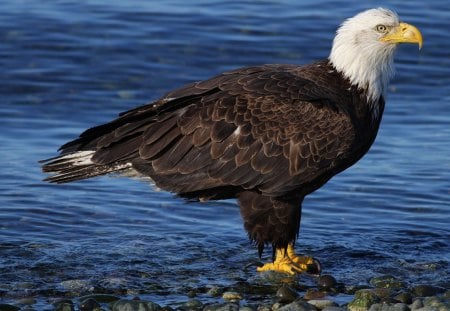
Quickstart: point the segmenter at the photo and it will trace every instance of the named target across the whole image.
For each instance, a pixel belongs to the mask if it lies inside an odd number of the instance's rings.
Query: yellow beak
[[[380,39],[380,41],[390,43],[416,43],[419,45],[419,49],[421,49],[423,42],[422,34],[415,26],[405,23],[400,23],[399,25]]]

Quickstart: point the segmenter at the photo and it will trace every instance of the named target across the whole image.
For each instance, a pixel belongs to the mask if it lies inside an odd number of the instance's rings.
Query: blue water
[[[128,296],[139,295],[165,305],[187,300],[189,289],[212,286],[231,286],[244,280],[254,285],[264,281],[248,264],[258,260],[256,251],[247,240],[235,201],[187,203],[166,192],[158,192],[139,180],[105,177],[64,185],[45,184],[37,161],[55,155],[58,147],[87,128],[110,120],[120,112],[156,99],[172,88],[240,66],[267,63],[306,63],[327,57],[334,32],[341,21],[363,9],[381,5],[376,1],[233,1],[108,1],[104,0],[66,1],[1,1],[0,9],[0,301],[13,302],[22,297],[34,297],[40,305],[69,294],[98,291]],[[400,46],[396,59],[397,74],[390,86],[385,114],[376,143],[363,159],[305,200],[298,251],[312,255],[321,261],[325,271],[347,285],[365,285],[370,277],[390,273],[411,284],[422,283],[450,288],[450,53],[450,5],[448,1],[398,1],[383,4],[398,11],[404,21],[414,24],[422,30],[425,42],[422,51],[411,45]],[[303,276],[297,282],[306,282]]]

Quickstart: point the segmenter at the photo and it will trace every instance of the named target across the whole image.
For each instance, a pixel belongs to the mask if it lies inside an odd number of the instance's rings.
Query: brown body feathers
[[[365,92],[353,86],[325,60],[308,66],[270,65],[244,68],[222,74],[211,79],[191,84],[170,93],[160,100],[124,113],[109,123],[92,128],[81,134],[79,138],[61,146],[61,156],[44,161],[43,171],[56,173],[48,181],[57,183],[68,182],[113,172],[131,169],[151,178],[158,187],[190,199],[214,199],[237,198],[241,208],[245,228],[261,252],[266,244],[282,248],[295,241],[299,228],[302,201],[304,196],[319,188],[333,176],[353,164],[365,154],[375,139],[381,115],[372,113]],[[384,103],[382,97],[377,104],[383,111]]]

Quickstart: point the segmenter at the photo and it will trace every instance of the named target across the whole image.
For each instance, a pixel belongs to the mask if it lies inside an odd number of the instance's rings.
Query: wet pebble
[[[408,292],[401,292],[394,296],[394,298],[395,300],[401,302],[401,303],[410,304],[412,303],[412,295]]]
[[[234,303],[223,303],[219,304],[213,304],[205,306],[202,311],[238,311],[239,309],[239,305]]]
[[[257,309],[257,311],[272,311],[272,308],[266,305],[259,305]]]
[[[70,280],[64,281],[60,283],[61,287],[66,290],[72,292],[78,292],[89,291],[87,290],[91,289],[91,285],[88,281],[84,280],[74,279],[75,280]]]
[[[190,299],[190,300],[181,305],[181,309],[186,310],[199,310],[203,308],[203,306],[202,302],[196,299]]]
[[[437,295],[438,293],[442,293],[444,291],[442,288],[429,285],[417,285],[412,288],[412,291],[415,296],[422,297],[427,297]]]
[[[348,294],[349,295],[354,295],[357,291],[361,290],[365,290],[370,289],[365,285],[349,285],[345,287],[344,293]]]
[[[422,300],[420,299],[415,299],[412,303],[411,305],[410,303],[410,309],[413,310],[419,309],[423,307],[424,306]]]
[[[196,297],[197,296],[197,292],[195,290],[191,290],[187,292],[187,297],[192,298]]]
[[[208,295],[214,297],[218,297],[223,293],[223,289],[217,286],[212,286],[214,287],[209,288],[206,293]]]
[[[300,300],[295,300],[295,301],[282,307],[277,310],[280,311],[316,311],[317,309],[312,305],[304,301]]]
[[[379,298],[377,297],[373,291],[365,289],[361,290],[358,290],[355,294],[354,298],[347,306],[347,308],[351,311],[367,311],[370,307],[372,305],[378,302],[379,302]]]
[[[373,288],[373,293],[384,302],[390,302],[388,301],[392,300],[391,298],[392,294],[392,290],[391,289],[383,288],[375,288],[374,290]]]
[[[322,311],[345,311],[347,310],[342,307],[336,306],[327,306],[329,307],[325,307]]]
[[[120,298],[120,297],[114,295],[104,294],[90,294],[92,295],[88,295],[80,297],[79,300],[82,301],[92,298],[93,299],[100,303],[109,303],[114,302],[121,299]]]
[[[289,303],[293,301],[299,297],[297,296],[299,296],[297,292],[291,288],[287,286],[283,286],[279,288],[276,294],[276,296],[280,302],[285,303]]]
[[[0,310],[3,311],[16,311],[20,310],[20,308],[9,304],[6,304],[0,303]]]
[[[417,309],[414,310],[417,311],[442,311],[437,308],[436,307],[424,306],[424,307]]]
[[[128,300],[122,299],[124,300],[119,300],[113,303],[112,307],[112,311],[160,311],[161,307],[157,304],[152,302],[147,301],[135,300]]]
[[[337,285],[337,281],[336,280],[333,276],[329,275],[322,275],[318,278],[317,283],[318,287],[321,288],[325,289],[329,289]]]
[[[441,297],[433,296],[431,297],[426,297],[423,301],[425,307],[433,307],[439,310],[440,311],[446,311],[450,310],[450,302],[445,300],[443,296]]]
[[[434,296],[430,297],[427,297],[423,299],[424,306],[438,306],[442,304],[442,302],[438,297]]]
[[[54,310],[57,311],[71,311],[75,310],[74,305],[74,304],[71,300],[65,299],[61,300],[59,300],[54,303],[53,302]]]
[[[319,291],[315,289],[308,289],[304,295],[304,299],[309,300],[316,299],[320,299],[326,296],[326,293],[322,292],[324,291]]]
[[[390,275],[382,275],[384,276],[375,277],[370,280],[370,284],[377,288],[383,288],[388,289],[399,290],[405,288],[406,284],[402,281],[395,277]]]
[[[273,304],[271,308],[272,311],[278,311],[278,309],[279,309],[284,305],[280,302],[277,302]]]
[[[326,299],[312,299],[314,300],[309,300],[308,303],[314,306],[318,309],[322,310],[326,308],[327,307],[337,307],[338,305],[334,302],[330,300]]]
[[[227,291],[222,294],[222,298],[225,300],[232,301],[238,301],[242,299],[243,298],[242,295],[237,292],[231,291]]]
[[[32,297],[24,297],[26,298],[22,298],[18,300],[17,299],[17,303],[23,305],[32,305],[36,303],[36,300]]]
[[[407,305],[403,303],[390,304],[384,303],[376,303],[372,305],[371,305],[369,309],[369,311],[409,311],[409,309]]]
[[[101,310],[101,306],[100,305],[95,299],[91,298],[88,298],[84,300],[79,304],[79,310],[82,311],[99,311]]]
[[[447,289],[444,294],[443,297],[450,301],[450,289]],[[450,287],[449,285],[447,288]]]

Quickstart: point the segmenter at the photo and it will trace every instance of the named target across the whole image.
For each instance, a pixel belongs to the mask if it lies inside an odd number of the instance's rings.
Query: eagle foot
[[[320,274],[321,268],[319,261],[311,257],[307,256],[300,256],[296,255],[293,246],[290,244],[287,249],[282,248],[280,249],[276,249],[275,258],[274,262],[270,263],[267,263],[262,266],[257,268],[258,272],[268,271],[272,271],[290,274],[290,275],[294,275],[300,273]]]

